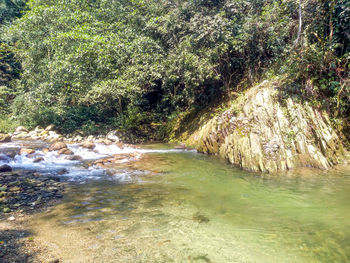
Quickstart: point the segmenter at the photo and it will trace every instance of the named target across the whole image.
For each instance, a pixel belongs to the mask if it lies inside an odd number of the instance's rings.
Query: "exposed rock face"
[[[326,113],[322,113],[305,103],[299,102],[290,97],[283,99],[279,98],[279,89],[272,83],[266,81],[248,91],[243,97],[236,100],[233,104],[233,108],[212,119],[191,135],[186,144],[195,148],[201,152],[219,154],[235,165],[248,170],[274,173],[279,171],[283,171],[298,167],[313,167],[323,169],[328,169],[334,165],[344,161],[345,152],[340,138],[332,127]]]

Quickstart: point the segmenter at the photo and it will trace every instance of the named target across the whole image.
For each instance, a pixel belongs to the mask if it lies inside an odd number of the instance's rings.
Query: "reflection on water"
[[[168,153],[148,153],[138,162],[132,164],[126,169],[150,172],[137,174],[140,179],[128,184],[119,184],[115,181],[92,181],[82,185],[74,185],[65,201],[47,213],[37,216],[32,224],[39,241],[65,262],[313,262],[350,262],[350,174],[321,175],[308,178],[264,178],[236,170],[217,159],[189,152],[170,152]]]

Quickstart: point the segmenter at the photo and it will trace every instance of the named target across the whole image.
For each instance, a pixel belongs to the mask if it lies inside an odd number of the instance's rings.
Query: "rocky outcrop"
[[[284,171],[298,167],[311,167],[323,169],[327,169],[344,161],[345,153],[340,137],[332,127],[328,115],[295,98],[288,96],[282,98],[282,91],[278,87],[278,83],[265,82],[249,90],[242,96],[232,103],[232,107],[221,114],[215,117],[201,127],[187,139],[186,145],[195,147],[198,151],[213,154],[219,154],[233,164],[248,170],[273,173],[280,171]]]

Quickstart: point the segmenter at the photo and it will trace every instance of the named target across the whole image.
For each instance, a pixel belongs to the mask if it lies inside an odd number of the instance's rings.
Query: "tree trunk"
[[[295,46],[299,43],[301,35],[302,25],[302,10],[301,3],[302,5],[302,0],[299,0],[299,25],[298,29],[297,38],[295,41],[294,46]]]

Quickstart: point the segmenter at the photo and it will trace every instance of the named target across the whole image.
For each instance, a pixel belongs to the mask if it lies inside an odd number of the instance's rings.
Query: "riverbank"
[[[43,213],[61,201],[65,190],[65,184],[58,181],[58,177],[49,177],[27,171],[17,171],[13,172],[0,173],[0,241],[0,261],[4,263],[16,262],[20,263],[25,262],[58,262],[47,254],[40,245],[36,244],[35,240],[28,224],[39,213]],[[38,260],[37,255],[44,256],[49,260]]]
[[[5,214],[0,212],[0,262],[5,263],[44,262],[57,263],[60,261],[52,255],[41,245],[36,242],[35,236],[28,223],[32,222],[39,213],[49,212],[51,207],[59,203],[62,199],[53,199],[38,207],[38,206],[30,210],[18,210]]]
[[[1,152],[17,152],[8,162],[15,172],[25,169],[39,173],[44,177],[53,173],[66,183],[64,197],[51,206],[7,214],[1,219],[0,230],[5,246],[2,261],[11,262],[180,262],[283,262],[286,258],[296,262],[346,262],[349,257],[344,237],[348,235],[348,205],[349,173],[342,170],[321,171],[314,168],[312,176],[301,170],[299,176],[282,175],[278,178],[257,173],[249,173],[232,167],[221,158],[198,153],[184,149],[175,149],[170,145],[144,145],[139,148],[118,148],[115,143],[108,145],[97,143],[93,149],[83,148],[80,143],[66,143],[67,149],[80,156],[83,160],[67,160],[65,154],[59,154],[59,150],[43,152],[58,145],[40,141],[14,141],[0,146]],[[34,164],[35,155],[42,155],[44,160]],[[35,150],[30,154],[20,149]],[[67,169],[64,174],[58,174],[63,168]]]

